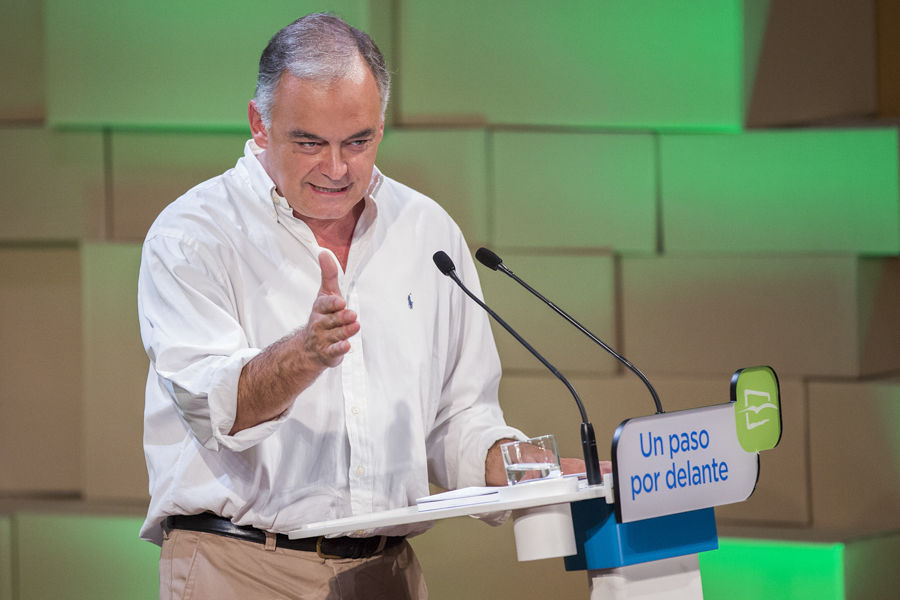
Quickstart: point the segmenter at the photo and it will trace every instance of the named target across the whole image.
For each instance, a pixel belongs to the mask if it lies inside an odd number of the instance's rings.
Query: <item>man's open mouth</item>
[[[324,187],[309,183],[315,191],[323,193],[341,193],[347,191],[351,185],[340,187]]]

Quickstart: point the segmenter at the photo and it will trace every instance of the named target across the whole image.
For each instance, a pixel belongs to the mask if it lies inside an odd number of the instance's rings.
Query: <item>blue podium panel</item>
[[[614,568],[717,549],[718,541],[713,507],[704,509],[627,523],[617,523],[612,506],[602,498],[575,502],[571,504],[578,554],[565,558],[566,571]]]

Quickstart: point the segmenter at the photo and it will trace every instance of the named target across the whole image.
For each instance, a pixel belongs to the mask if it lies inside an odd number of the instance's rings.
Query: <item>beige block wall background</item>
[[[456,113],[419,111],[416,86],[403,82],[425,68],[412,42],[424,38],[413,16],[440,3],[357,1],[330,6],[277,4],[272,19],[276,27],[308,9],[334,8],[372,31],[396,67],[394,105],[378,163],[386,173],[436,198],[459,222],[473,248],[489,244],[518,273],[642,368],[658,388],[667,411],[725,402],[732,371],[755,364],[773,364],[781,378],[785,435],[779,448],[762,456],[759,487],[749,502],[716,510],[719,526],[764,534],[774,525],[797,535],[845,537],[900,528],[900,228],[900,198],[877,207],[878,232],[859,231],[829,247],[830,230],[805,232],[815,249],[709,251],[697,230],[669,230],[660,132],[589,123],[571,128],[530,115],[521,125],[491,122],[495,96],[485,96],[484,110],[472,115],[475,92],[465,92]],[[142,236],[161,208],[191,186],[234,165],[248,133],[234,126],[124,125],[118,121],[78,126],[55,123],[53,110],[66,100],[47,91],[55,86],[46,49],[60,52],[47,21],[65,13],[59,1],[4,0],[0,34],[0,207],[0,508],[140,515],[148,501],[141,443],[143,389],[147,366],[136,322],[136,280]],[[758,57],[747,54],[745,126],[799,125],[827,132],[833,123],[887,131],[896,137],[897,93],[897,13],[889,2],[797,3],[791,10],[777,2],[745,3],[746,14],[766,14],[762,24],[746,17],[761,33]],[[464,520],[442,524],[415,542],[436,598],[577,597],[586,589],[583,573],[565,573],[556,560],[528,566],[516,562],[511,529]],[[586,402],[603,450],[622,419],[652,412],[650,397],[642,384],[504,277],[482,269],[482,284],[490,303],[569,376]],[[578,455],[577,411],[564,388],[498,329],[496,335],[505,371],[500,398],[509,421],[532,433],[556,433],[564,454]],[[512,90],[509,101],[528,107],[536,82],[523,76],[502,83]],[[0,523],[0,576],[11,535],[6,520]],[[896,189],[897,164],[877,173]],[[534,103],[566,103],[537,89]],[[740,216],[761,222],[748,205]],[[275,29],[253,37],[254,49]],[[232,23],[234,38],[251,34]],[[144,78],[165,80],[165,73],[145,73]],[[667,247],[668,238],[680,240],[677,252]],[[805,57],[802,68],[784,56]],[[252,80],[237,88],[252,94]]]

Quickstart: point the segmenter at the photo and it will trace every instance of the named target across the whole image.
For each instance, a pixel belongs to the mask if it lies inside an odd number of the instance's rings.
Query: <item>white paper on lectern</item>
[[[420,512],[462,506],[466,506],[496,502],[500,499],[500,487],[483,487],[474,486],[444,492],[416,499],[417,507]]]

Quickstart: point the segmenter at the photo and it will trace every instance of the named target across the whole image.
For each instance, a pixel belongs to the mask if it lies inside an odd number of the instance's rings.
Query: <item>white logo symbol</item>
[[[751,415],[748,413],[752,412],[758,417],[761,411],[769,408],[777,410],[779,408],[770,401],[771,397],[769,393],[765,392],[750,390],[745,390],[744,393],[745,408],[740,411],[745,414],[746,420],[746,429],[751,430],[768,422],[771,419],[767,418],[760,420],[751,421]],[[750,397],[752,396],[765,399],[762,404],[750,404]]]

